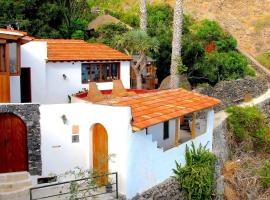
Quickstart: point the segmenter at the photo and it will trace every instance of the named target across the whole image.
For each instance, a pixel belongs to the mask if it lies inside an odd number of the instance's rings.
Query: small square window
[[[72,135],[72,143],[79,143],[79,135]]]
[[[79,132],[79,126],[77,125],[73,125],[72,128],[72,134],[75,135],[77,134],[78,136]]]

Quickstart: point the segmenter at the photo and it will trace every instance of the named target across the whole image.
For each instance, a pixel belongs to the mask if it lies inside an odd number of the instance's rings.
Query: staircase
[[[28,200],[30,199],[29,190],[31,188],[32,184],[30,178],[30,176],[28,172],[16,172],[12,173],[1,173],[0,176],[0,200]]]

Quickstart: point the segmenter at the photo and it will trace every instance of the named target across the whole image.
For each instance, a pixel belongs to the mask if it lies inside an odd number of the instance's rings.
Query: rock
[[[180,190],[179,185],[179,184],[175,178],[170,178],[159,184],[140,194],[137,194],[134,198],[133,196],[132,200],[169,200],[167,199],[174,200],[184,200],[184,196],[182,191]]]
[[[191,90],[191,86],[186,76],[182,75],[176,75],[178,76],[174,76],[174,78],[179,79],[180,79],[180,86],[178,86],[188,90]],[[162,81],[159,88],[161,90],[170,89],[171,87],[171,76],[172,75],[168,76],[164,79]]]
[[[215,111],[219,111],[229,106],[236,105],[247,100],[251,101],[251,98],[253,98],[257,97],[262,94],[268,90],[268,81],[259,77],[258,78],[246,77],[248,78],[229,81],[222,81],[217,84],[213,87],[209,86],[204,88],[196,88],[194,91],[198,92],[202,94],[214,97],[221,100],[222,102],[220,105],[215,107]]]

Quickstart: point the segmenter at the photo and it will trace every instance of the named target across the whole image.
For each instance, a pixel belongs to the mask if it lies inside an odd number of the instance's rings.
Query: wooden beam
[[[0,39],[0,44],[6,44],[6,40],[4,39]]]
[[[12,35],[2,34],[0,34],[0,38],[3,39],[13,40],[17,40],[23,36]]]
[[[179,145],[179,130],[180,122],[180,118],[176,118],[175,121],[175,147],[178,147]]]
[[[196,135],[196,113],[194,113],[196,112],[192,113],[192,120],[191,135],[191,139],[195,139]]]

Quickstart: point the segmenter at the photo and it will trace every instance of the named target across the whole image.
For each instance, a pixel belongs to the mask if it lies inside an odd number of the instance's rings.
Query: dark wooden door
[[[100,174],[104,174],[108,173],[108,158],[109,160],[108,151],[108,138],[106,129],[100,124],[96,124],[93,129],[93,141],[93,169],[95,173]],[[101,185],[106,185],[108,181],[107,177],[102,177],[101,179],[96,182]]]
[[[21,91],[21,102],[23,103],[27,103],[31,102],[31,68],[21,68],[21,75],[20,79]]]
[[[0,173],[12,172],[21,171],[28,171],[28,163],[27,142],[27,132],[26,127],[23,121],[18,117],[12,114],[6,113],[2,113],[4,114],[0,114]]]

